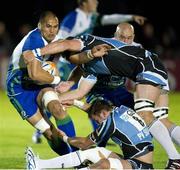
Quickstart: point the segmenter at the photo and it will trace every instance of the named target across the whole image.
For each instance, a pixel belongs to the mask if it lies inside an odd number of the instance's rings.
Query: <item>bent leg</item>
[[[71,118],[66,112],[63,108],[59,101],[59,100],[58,96],[54,90],[55,89],[50,88],[46,88],[42,90],[41,91],[39,95],[37,100],[42,109],[43,108],[45,107],[53,116],[55,118],[56,124],[58,128],[59,129],[65,132],[68,136],[73,137],[75,136],[75,130],[73,122]],[[71,147],[65,143],[64,142],[64,147],[61,148],[61,154],[66,154],[75,150],[77,150],[77,148],[73,147]],[[68,147],[69,149],[66,148]]]

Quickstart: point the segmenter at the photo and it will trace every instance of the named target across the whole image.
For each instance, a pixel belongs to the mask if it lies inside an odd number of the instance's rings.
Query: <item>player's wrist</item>
[[[64,135],[63,137],[63,141],[66,143],[68,143],[68,136]]]
[[[54,78],[52,82],[50,83],[53,85],[59,85],[61,81],[61,78],[58,76],[53,76]]]
[[[87,58],[91,60],[94,59],[94,55],[92,53],[90,49],[87,53]]]
[[[75,99],[73,102],[73,105],[78,107],[78,108],[82,109],[84,105],[84,102],[80,101]]]

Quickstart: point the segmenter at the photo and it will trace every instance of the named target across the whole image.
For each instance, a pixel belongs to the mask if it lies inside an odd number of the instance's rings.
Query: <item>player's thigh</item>
[[[141,99],[139,98],[144,99],[148,99],[155,102],[157,101],[160,95],[161,89],[157,86],[155,86],[147,84],[137,84],[136,87],[135,99]]]
[[[156,107],[168,107],[169,103],[169,98],[168,93],[161,93],[157,101],[156,102],[155,108]]]
[[[10,101],[13,105],[22,118],[23,119],[27,119],[31,117],[35,114],[37,113],[38,109],[38,105],[36,101],[37,96],[39,92],[34,90],[35,91],[24,91],[17,95],[9,96]]]

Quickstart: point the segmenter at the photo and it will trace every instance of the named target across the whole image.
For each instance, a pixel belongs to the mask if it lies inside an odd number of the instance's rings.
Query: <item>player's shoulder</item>
[[[132,44],[134,46],[138,47],[143,48],[142,44],[138,43],[133,41]]]
[[[32,30],[27,34],[26,39],[31,39],[35,40],[38,39],[42,39],[42,37],[39,29],[37,28],[36,28]]]
[[[22,42],[23,46],[23,51],[27,50],[31,50],[35,48],[39,48],[43,47],[45,43],[43,39],[39,29],[37,28],[29,32]]]

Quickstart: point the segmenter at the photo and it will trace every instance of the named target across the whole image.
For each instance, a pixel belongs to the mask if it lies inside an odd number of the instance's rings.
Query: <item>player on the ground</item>
[[[83,169],[153,169],[152,163],[153,151],[152,138],[145,123],[140,116],[131,109],[124,106],[118,107],[113,108],[111,104],[107,101],[102,99],[95,99],[89,111],[89,117],[95,120],[99,123],[98,129],[94,131],[86,137],[69,137],[61,131],[62,139],[71,145],[83,149],[63,156],[54,158],[47,160],[43,160],[36,157],[33,153],[31,149],[28,149],[26,153],[27,168],[31,166],[32,170],[36,167],[37,169],[50,168],[69,168],[80,165],[82,163],[86,160],[93,162],[90,166]],[[123,158],[115,153],[108,150],[104,148],[98,147],[92,149],[88,149],[89,147],[99,143],[103,140],[108,140],[110,137],[115,143],[119,145],[123,153]]]

